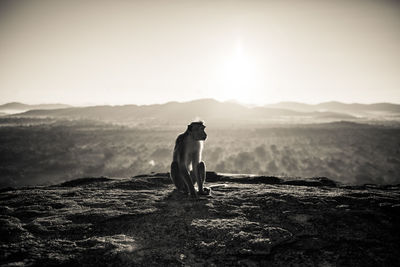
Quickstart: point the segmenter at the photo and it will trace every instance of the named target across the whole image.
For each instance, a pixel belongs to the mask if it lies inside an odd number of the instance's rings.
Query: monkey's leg
[[[197,164],[197,170],[198,184],[199,194],[206,195],[207,195],[210,193],[210,189],[205,187],[203,187],[206,179],[206,167],[204,162],[203,161]]]
[[[197,198],[197,194],[195,189],[194,188],[192,181],[192,180],[188,171],[183,169],[180,169],[180,173],[181,175],[184,179],[187,189],[190,193],[191,197],[196,198]]]
[[[179,172],[179,167],[177,162],[175,160],[171,165],[171,169],[170,176],[172,181],[176,187],[179,191],[187,193],[188,192],[186,189],[185,183],[182,178],[182,177]]]

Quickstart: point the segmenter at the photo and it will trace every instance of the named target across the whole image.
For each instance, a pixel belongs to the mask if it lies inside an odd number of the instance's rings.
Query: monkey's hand
[[[199,194],[202,195],[210,195],[211,191],[211,189],[206,187],[204,187],[202,191],[199,191]]]

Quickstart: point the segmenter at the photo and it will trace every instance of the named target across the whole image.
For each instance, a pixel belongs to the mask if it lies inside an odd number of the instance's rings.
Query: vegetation
[[[209,136],[205,144],[204,155],[208,170],[232,173],[250,173],[266,175],[305,177],[323,176],[346,183],[361,184],[369,183],[394,184],[400,182],[400,128],[394,127],[376,126],[342,122],[336,123],[305,125],[288,125],[266,126],[262,128],[247,128],[239,126],[209,127],[206,130]],[[51,184],[80,177],[95,176],[128,177],[149,172],[168,172],[171,161],[173,147],[176,136],[185,130],[184,124],[181,128],[171,127],[135,128],[84,120],[62,120],[3,118],[0,122],[0,187],[45,184]]]

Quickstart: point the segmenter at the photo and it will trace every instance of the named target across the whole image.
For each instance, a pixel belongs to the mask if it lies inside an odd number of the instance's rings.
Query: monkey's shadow
[[[169,193],[164,199],[162,203],[164,211],[168,211],[168,214],[179,217],[184,218],[189,221],[195,219],[201,218],[205,218],[210,216],[209,204],[211,199],[213,198],[212,195],[202,196],[197,197],[199,198],[194,198],[179,191],[175,189]],[[188,222],[190,226],[190,222]]]
[[[194,198],[187,194],[181,192],[176,189],[173,190],[173,191],[169,193],[169,194],[165,200],[168,201],[186,201],[190,203],[203,203],[207,202],[211,199],[213,198],[212,192],[211,191],[209,195],[200,195],[196,198]]]

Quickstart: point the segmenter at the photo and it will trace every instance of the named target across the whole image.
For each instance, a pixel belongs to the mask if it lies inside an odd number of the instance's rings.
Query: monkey
[[[193,122],[187,126],[186,131],[177,137],[173,153],[173,160],[171,164],[170,178],[178,190],[186,194],[189,193],[192,198],[198,198],[198,195],[207,195],[210,193],[210,189],[203,186],[206,179],[206,168],[205,164],[202,160],[202,154],[203,144],[207,137],[207,135],[204,130],[206,127],[202,121]],[[197,182],[198,194],[193,185]]]

